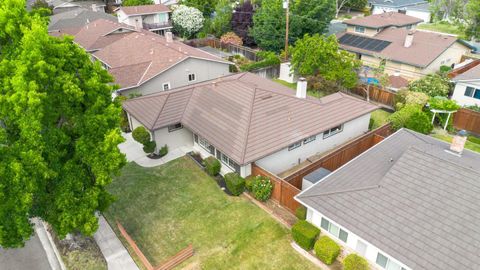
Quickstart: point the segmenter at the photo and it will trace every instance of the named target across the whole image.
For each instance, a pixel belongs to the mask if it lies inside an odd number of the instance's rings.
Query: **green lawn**
[[[372,112],[371,115],[371,124],[370,129],[372,130],[377,128],[387,123],[388,122],[388,118],[391,114],[391,113],[382,109],[378,109],[378,110]]]
[[[442,133],[438,132],[440,133],[434,133],[430,135],[438,139],[451,143],[452,139],[453,139],[453,135],[446,133]],[[472,140],[470,139],[466,141],[465,148],[476,152],[480,153],[480,144],[475,143],[469,140]]]
[[[463,38],[465,34],[463,30],[458,27],[457,25],[446,22],[437,22],[435,23],[426,23],[417,25],[417,28],[420,29],[439,32],[450,34],[458,35],[461,38]]]
[[[152,168],[143,168],[133,163],[126,164],[120,177],[115,178],[109,189],[118,199],[105,214],[111,225],[116,219],[121,222],[151,262],[156,265],[173,255],[191,243],[197,253],[181,266],[192,269],[315,269],[314,265],[296,252],[290,245],[290,232],[257,206],[244,197],[229,197],[220,190],[214,180],[206,174],[188,157],[183,157],[158,167]]]
[[[278,79],[273,79],[273,81],[274,81],[290,88],[294,90],[296,90],[296,83],[291,83]],[[312,97],[320,98],[324,96],[326,96],[326,94],[319,91],[317,91],[307,90],[307,95],[311,96]]]

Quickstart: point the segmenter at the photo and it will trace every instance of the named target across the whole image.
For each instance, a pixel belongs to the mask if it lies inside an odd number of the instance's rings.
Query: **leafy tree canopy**
[[[193,7],[201,11],[204,16],[208,18],[209,17],[210,17],[215,10],[217,1],[213,0],[181,0],[180,3],[181,4],[189,7]]]
[[[409,84],[409,90],[411,91],[424,93],[431,97],[438,96],[447,96],[451,88],[449,80],[445,75],[435,74],[430,74],[422,78],[414,81]]]
[[[480,39],[480,0],[470,0],[467,5],[466,8],[466,24],[467,22],[466,32],[467,36],[472,38],[479,39]]]
[[[232,12],[233,10],[231,4],[229,0],[219,0],[216,5],[215,8],[215,15],[211,23],[211,31],[218,37],[219,37],[231,30],[231,24],[230,24],[232,16]]]
[[[0,247],[20,247],[34,233],[29,218],[39,217],[48,222],[60,237],[76,230],[86,235],[92,235],[98,227],[95,212],[104,210],[113,199],[105,188],[126,161],[116,146],[123,141],[118,128],[121,107],[111,99],[112,87],[108,84],[113,78],[97,63],[91,62],[89,56],[69,38],[59,39],[48,35],[44,19],[26,12],[24,0],[2,0],[0,4],[0,75],[0,202]]]
[[[301,38],[306,34],[322,34],[327,29],[328,25],[335,15],[335,2],[331,0],[303,0],[299,1],[290,1],[290,8],[289,44],[293,44],[296,40]],[[253,17],[254,23],[251,33],[254,38],[256,43],[263,49],[278,52],[284,48],[286,16],[285,11],[282,4],[282,0],[263,0],[262,4]]]
[[[174,30],[184,38],[188,38],[199,31],[203,27],[204,19],[201,12],[196,8],[183,5],[179,5],[179,6],[175,8],[172,14],[172,18]]]
[[[358,78],[355,70],[360,67],[361,63],[357,60],[353,54],[339,49],[335,36],[326,37],[322,35],[316,34],[312,36],[307,34],[301,39],[297,40],[292,50],[292,65],[295,72],[302,76],[313,76],[320,75],[326,80],[333,81],[342,86],[348,88],[352,88],[357,84]]]
[[[250,1],[246,0],[241,4],[236,7],[233,13],[231,20],[231,28],[238,36],[242,38],[244,45],[250,46],[255,44],[253,39],[250,34],[250,30],[253,25],[253,20],[254,10],[253,6]]]
[[[124,0],[122,3],[123,6],[134,6],[147,5],[151,5],[155,3],[151,0]]]

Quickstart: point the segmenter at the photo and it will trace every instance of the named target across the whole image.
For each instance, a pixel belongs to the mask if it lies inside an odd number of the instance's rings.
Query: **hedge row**
[[[310,223],[304,220],[301,220],[294,224],[292,228],[292,236],[296,243],[301,247],[306,250],[311,250],[313,247],[316,239],[320,232],[320,230],[316,227]]]

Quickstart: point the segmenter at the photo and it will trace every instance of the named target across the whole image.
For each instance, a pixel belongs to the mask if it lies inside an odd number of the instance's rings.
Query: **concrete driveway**
[[[34,269],[37,270],[49,270],[53,269],[50,265],[48,260],[47,255],[36,232],[29,241],[25,245],[25,247],[17,249],[4,249],[0,248],[0,269],[5,270]]]

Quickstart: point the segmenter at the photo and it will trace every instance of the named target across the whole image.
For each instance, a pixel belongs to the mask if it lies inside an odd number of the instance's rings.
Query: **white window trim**
[[[340,129],[333,132],[332,133],[332,129],[333,129],[339,126],[337,126],[323,132],[323,139],[326,139],[335,135],[343,131],[344,127],[344,126],[342,123],[340,126]],[[328,134],[327,135],[324,133],[328,132]]]
[[[288,147],[288,151],[291,151],[302,146],[302,141],[297,141],[299,142],[296,142],[292,144],[291,143]]]
[[[314,136],[311,136],[303,140],[303,144],[307,144],[316,140],[316,135],[312,135]]]
[[[163,83],[162,86],[162,91],[166,91],[172,90],[171,89],[171,87],[170,82],[165,82],[167,83]],[[165,90],[164,86],[165,88],[165,85],[168,85],[168,89],[166,90]]]
[[[189,73],[187,79],[188,77],[188,81],[191,82],[195,82],[196,80],[196,74],[194,73]],[[192,80],[190,80],[190,75],[193,75],[194,79]]]
[[[365,27],[361,26],[354,26],[354,32],[359,33],[365,33],[366,29]],[[362,31],[357,30],[359,29],[362,29]]]

